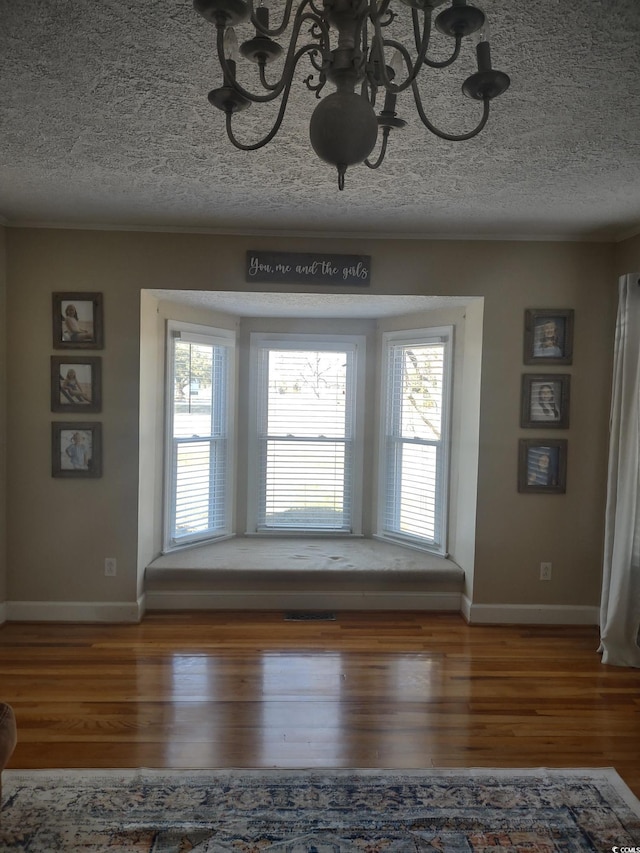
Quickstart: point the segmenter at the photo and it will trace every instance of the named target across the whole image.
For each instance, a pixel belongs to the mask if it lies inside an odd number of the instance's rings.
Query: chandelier
[[[492,69],[487,19],[483,11],[462,0],[454,0],[433,19],[434,9],[445,4],[446,0],[399,0],[399,12],[391,8],[395,0],[286,0],[281,22],[272,27],[267,5],[253,6],[253,0],[193,0],[196,11],[215,26],[217,51],[224,84],[208,93],[209,102],[226,114],[226,132],[234,147],[248,152],[265,146],[277,135],[283,121],[297,65],[305,56],[314,71],[303,81],[320,101],[312,113],[309,130],[311,144],[318,157],[337,168],[339,189],[343,190],[346,168],[361,163],[374,170],[383,164],[391,132],[402,129],[407,123],[396,114],[397,94],[410,89],[419,118],[431,133],[447,141],[463,141],[478,135],[488,121],[491,100],[506,91],[511,81],[505,73]],[[471,37],[476,45],[477,69],[461,84],[464,95],[483,103],[481,119],[471,131],[456,134],[442,131],[427,116],[420,93],[421,76],[453,65],[460,55],[463,38]],[[234,115],[255,103],[279,101],[279,108],[273,125],[259,141],[245,144],[236,137],[232,125]],[[392,37],[392,24],[402,11],[410,17],[413,34],[411,49]],[[454,43],[449,57],[440,60],[428,56],[434,26]],[[237,63],[240,56],[254,64],[259,92],[251,91],[237,80]],[[247,21],[256,31],[239,45],[235,28]],[[284,34],[289,39],[286,51],[274,40]],[[336,90],[321,98],[327,80]],[[278,59],[279,76],[266,67]],[[380,146],[374,160],[370,158],[382,130]]]

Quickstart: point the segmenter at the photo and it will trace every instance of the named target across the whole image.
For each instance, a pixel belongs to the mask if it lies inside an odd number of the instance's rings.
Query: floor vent
[[[315,612],[303,611],[301,612],[287,612],[284,617],[285,621],[335,621],[336,617],[334,613],[328,612]]]

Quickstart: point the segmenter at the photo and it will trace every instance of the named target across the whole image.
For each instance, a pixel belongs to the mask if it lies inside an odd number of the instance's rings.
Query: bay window
[[[167,341],[167,419],[164,551],[240,533],[271,535],[372,535],[444,555],[447,550],[447,517],[452,327],[389,332],[379,335],[380,395],[365,395],[366,358],[376,359],[373,346],[367,357],[364,335],[251,333],[242,398],[237,400],[233,384],[236,341],[233,333],[169,321]],[[238,509],[240,532],[233,521],[235,453],[244,454],[247,462],[246,500]],[[238,404],[243,415],[242,445],[236,448],[233,412]],[[374,486],[363,494],[365,464]],[[364,425],[378,420],[376,430],[369,429],[366,447]],[[372,438],[377,432],[379,452],[376,461]]]

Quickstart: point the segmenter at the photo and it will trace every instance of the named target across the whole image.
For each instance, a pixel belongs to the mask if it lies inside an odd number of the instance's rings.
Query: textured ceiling
[[[269,146],[256,152],[237,152],[225,138],[223,116],[206,102],[208,90],[221,84],[213,58],[214,28],[194,12],[191,0],[0,0],[0,215],[6,224],[45,224],[249,232],[408,236],[618,239],[640,230],[640,0],[484,0],[491,21],[493,64],[511,75],[511,89],[494,103],[488,126],[479,137],[464,143],[442,142],[423,129],[406,94],[399,99],[398,111],[410,124],[393,136],[386,162],[377,172],[361,166],[348,170],[346,191],[338,192],[334,170],[317,160],[308,142],[308,120],[316,100],[299,82],[281,132]],[[427,84],[425,102],[437,123],[456,132],[474,125],[479,106],[460,95],[459,84],[474,69],[468,64],[453,75],[444,73],[443,88]],[[261,109],[255,106],[238,117],[238,134],[255,141],[262,129]],[[272,22],[283,0],[271,0]],[[299,66],[298,80],[311,72]]]

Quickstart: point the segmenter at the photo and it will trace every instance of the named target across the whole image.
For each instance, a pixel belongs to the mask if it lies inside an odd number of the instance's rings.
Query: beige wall
[[[373,279],[369,292],[484,297],[477,525],[473,604],[597,605],[599,599],[609,397],[618,256],[611,244],[497,242],[302,240],[195,235],[24,229],[7,229],[9,383],[8,387],[9,599],[12,614],[27,613],[27,603],[72,603],[81,615],[92,602],[99,615],[131,615],[136,608],[142,568],[153,556],[154,518],[143,518],[138,540],[139,478],[144,492],[149,460],[138,451],[141,430],[143,449],[160,427],[154,418],[140,420],[140,367],[142,354],[143,400],[153,407],[153,386],[159,375],[157,326],[146,320],[140,337],[141,289],[278,290],[244,283],[244,261],[246,249],[364,253],[373,256]],[[104,428],[104,476],[95,480],[59,480],[50,476],[50,423],[60,418],[49,411],[49,357],[54,354],[51,337],[51,293],[55,291],[99,291],[104,294],[103,411],[98,417]],[[570,441],[567,495],[519,495],[516,488],[518,438],[553,434],[519,429],[521,375],[536,370],[522,365],[523,316],[526,307],[575,308],[576,325],[571,394],[571,427],[561,435]],[[103,562],[106,555],[118,558],[118,577],[104,578]],[[553,581],[538,581],[539,562],[553,561]],[[157,507],[159,498],[155,490],[150,501]]]
[[[616,244],[615,251],[615,263],[616,277],[629,273],[633,273],[640,272],[640,234],[629,239]]]

